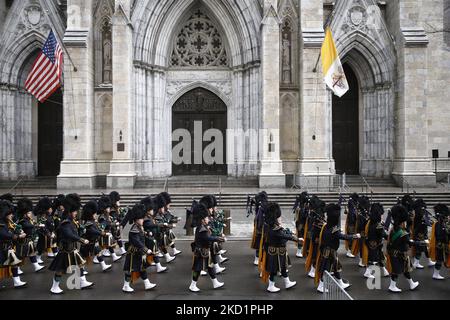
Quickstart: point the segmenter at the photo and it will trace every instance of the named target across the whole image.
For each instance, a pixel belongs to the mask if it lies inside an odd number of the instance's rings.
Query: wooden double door
[[[333,137],[333,157],[335,161],[336,171],[339,174],[360,175],[359,152],[359,90],[358,81],[354,72],[347,64],[344,64],[344,70],[349,84],[350,90],[341,98],[333,95],[332,117]]]
[[[60,165],[63,158],[63,96],[62,92],[59,88],[45,103],[38,103],[38,176],[45,177],[57,177],[60,173]]]
[[[178,100],[173,107],[172,129],[174,131],[178,129],[185,129],[191,137],[190,142],[191,146],[190,151],[190,163],[173,164],[172,171],[174,176],[190,176],[213,175],[227,175],[226,154],[227,107],[223,101],[215,94],[203,88],[197,88],[187,93]],[[221,137],[220,150],[214,149],[211,153],[214,159],[219,160],[212,164],[205,162],[204,156],[204,152],[211,143],[218,142],[215,137],[208,141],[204,141],[205,133],[211,129],[215,129],[216,132],[220,132]],[[180,143],[180,141],[173,141],[173,147]],[[196,142],[201,145],[201,149],[196,147]],[[181,153],[179,156],[187,156]]]

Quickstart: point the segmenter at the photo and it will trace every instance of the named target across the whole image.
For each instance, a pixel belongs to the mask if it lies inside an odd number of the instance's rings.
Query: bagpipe
[[[247,197],[246,212],[247,210],[247,217],[248,219],[251,215],[255,214],[254,209],[256,206],[256,201],[255,197],[251,197],[249,194]]]
[[[16,266],[22,263],[22,260],[21,260],[17,257],[16,253],[12,246],[8,249],[7,258],[3,265],[6,266]],[[22,226],[11,221],[9,221],[9,229],[17,236],[23,235],[23,230]]]
[[[280,231],[286,236],[294,239],[298,239],[297,235],[288,228],[284,228]]]
[[[310,210],[309,214],[309,218],[311,218],[313,222],[313,223],[320,224],[325,224],[326,222],[326,220],[324,216],[318,213],[314,210]]]
[[[198,205],[198,201],[194,199],[193,200],[190,208],[186,208],[186,221],[184,227],[185,230],[192,229],[190,228],[194,228],[197,226],[194,218],[193,211],[195,206]]]

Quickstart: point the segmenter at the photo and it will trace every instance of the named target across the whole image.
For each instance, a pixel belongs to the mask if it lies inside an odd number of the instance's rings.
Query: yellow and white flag
[[[326,34],[324,42],[322,46],[321,54],[323,66],[324,80],[328,87],[333,91],[336,96],[341,97],[349,90],[348,82],[346,77],[334,42],[331,30],[329,27],[326,30]]]

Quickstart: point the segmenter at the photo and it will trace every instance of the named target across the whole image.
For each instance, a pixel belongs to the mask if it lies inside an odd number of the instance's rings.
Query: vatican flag
[[[329,27],[326,30],[326,34],[324,42],[322,47],[321,54],[323,66],[324,80],[328,87],[333,91],[336,96],[341,97],[349,90],[349,86],[333,39],[332,33]]]

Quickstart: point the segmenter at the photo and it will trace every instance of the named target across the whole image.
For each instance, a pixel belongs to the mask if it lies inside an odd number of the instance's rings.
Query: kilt
[[[123,269],[124,272],[128,272],[129,273],[146,271],[146,269],[150,266],[147,261],[147,256],[142,254],[136,250],[130,247],[126,254],[125,261]]]
[[[192,271],[196,272],[207,271],[208,269],[209,268],[213,266],[213,261],[210,248],[195,248],[194,252],[192,268]]]
[[[275,274],[282,271],[287,269],[289,264],[290,264],[290,261],[286,247],[269,247],[267,252],[267,256],[265,269],[268,273],[273,274]]]
[[[23,260],[24,258],[32,256],[36,254],[36,252],[34,242],[31,238],[26,238],[23,240],[19,241],[19,242],[16,246],[16,254],[18,258]]]
[[[74,250],[72,251],[60,251],[53,260],[49,268],[51,271],[59,273],[64,273],[71,269],[71,267],[75,266],[80,268],[84,267],[86,262],[81,256],[78,250]]]
[[[399,275],[408,272],[412,272],[413,268],[410,257],[408,256],[407,252],[402,253],[395,250],[389,252],[390,260],[392,268],[392,272],[391,273],[395,275]]]

